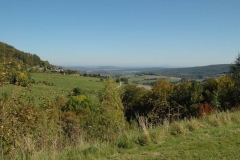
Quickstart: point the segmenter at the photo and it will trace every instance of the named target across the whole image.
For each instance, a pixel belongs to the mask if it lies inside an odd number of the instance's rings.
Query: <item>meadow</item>
[[[89,90],[96,91],[96,92],[100,90],[102,86],[102,81],[101,83],[100,78],[90,77],[85,77],[77,75],[65,75],[61,74],[43,73],[32,73],[32,79],[36,80],[34,81],[36,82],[40,82],[44,81],[48,82],[53,83],[53,87],[52,85],[51,88],[57,91],[61,91],[59,93],[63,91],[67,91],[72,89],[76,87],[79,87],[85,90]],[[37,88],[41,86],[42,85],[35,85],[36,87]]]
[[[102,83],[99,78],[91,77],[85,77],[77,75],[65,75],[61,74],[43,73],[31,73],[31,78],[36,82],[32,84],[32,88],[33,94],[34,94],[38,95],[44,91],[50,91],[59,95],[63,94],[67,95],[69,91],[71,91],[73,88],[80,87],[81,89],[90,91],[97,92],[101,89],[102,85]],[[21,88],[21,87],[13,85],[5,85],[4,87],[5,91],[9,92],[11,90],[17,90]]]
[[[123,77],[124,77],[128,78],[128,82],[130,83],[141,84],[153,83],[159,80],[159,79],[163,79],[169,82],[177,82],[181,80],[181,78],[175,77],[160,76],[154,75],[141,75],[130,74],[122,76]]]
[[[26,95],[30,95],[34,97],[38,97],[40,98],[35,98],[35,103],[37,104],[41,104],[41,100],[40,97],[47,97],[51,100],[55,99],[57,95],[58,96],[63,96],[67,97],[71,94],[73,89],[77,87],[81,88],[83,90],[93,94],[97,94],[102,87],[102,83],[99,78],[91,77],[87,77],[76,75],[65,75],[61,74],[43,73],[31,73],[31,77],[35,82],[33,83],[29,86],[25,88],[20,86],[8,84],[1,87],[0,94],[2,95],[3,92],[8,94],[9,96],[13,93],[18,94],[16,93],[20,93]]]
[[[231,113],[227,112],[225,113],[219,113],[199,119],[186,120],[170,124],[166,121],[163,125],[155,127],[147,127],[143,125],[141,130],[135,125],[130,126],[128,130],[113,143],[98,143],[96,142],[92,144],[88,143],[83,143],[73,148],[67,148],[63,151],[59,152],[53,150],[49,152],[38,152],[31,158],[35,160],[40,159],[46,160],[49,159],[53,160],[60,159],[64,160],[91,159],[107,159],[120,160],[124,159],[128,160],[155,159],[240,159],[240,112]]]

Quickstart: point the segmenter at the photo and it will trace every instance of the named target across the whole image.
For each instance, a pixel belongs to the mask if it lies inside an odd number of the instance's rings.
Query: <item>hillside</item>
[[[5,61],[6,62],[11,62],[13,67],[14,66],[20,64],[28,68],[31,67],[35,66],[44,67],[49,67],[52,65],[47,61],[43,61],[38,55],[25,52],[19,50],[10,45],[7,44],[3,42],[0,42],[0,58],[1,62]]]
[[[236,78],[239,74],[238,67],[240,56],[232,67],[229,75],[223,76],[216,79],[208,79],[202,83],[188,80],[171,84],[170,81],[179,81],[175,78],[171,79],[157,76],[150,72],[151,76],[141,77],[137,74],[133,75],[132,83],[143,80],[148,82],[153,80],[160,79],[150,90],[143,89],[134,84],[129,84],[119,85],[115,79],[98,75],[92,77],[88,75],[82,76],[78,74],[56,74],[46,69],[37,73],[30,73],[29,68],[32,54],[28,54],[28,59],[20,59],[14,56],[18,55],[13,47],[3,44],[3,60],[12,63],[2,63],[1,72],[0,116],[1,128],[0,159],[154,159],[195,159],[218,158],[235,159],[239,158],[239,116],[239,84]],[[222,112],[235,110],[236,113]],[[27,57],[26,53],[19,53],[22,55]],[[124,77],[118,77],[125,81]],[[214,114],[214,115],[207,117],[204,116]]]
[[[218,65],[213,65],[196,67],[182,68],[174,68],[156,69],[149,69],[148,72],[151,72],[158,75],[166,76],[170,76],[184,78],[196,78],[213,77],[217,77],[222,74],[229,72],[230,64],[220,64]]]

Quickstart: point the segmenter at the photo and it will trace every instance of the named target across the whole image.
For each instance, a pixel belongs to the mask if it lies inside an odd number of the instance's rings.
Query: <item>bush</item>
[[[146,146],[150,144],[151,142],[150,136],[143,133],[139,135],[136,141],[136,145],[137,144],[141,146]]]
[[[133,142],[131,138],[128,134],[129,133],[124,133],[121,137],[120,135],[120,139],[119,137],[116,143],[119,148],[128,148],[129,149],[133,147],[134,146]]]

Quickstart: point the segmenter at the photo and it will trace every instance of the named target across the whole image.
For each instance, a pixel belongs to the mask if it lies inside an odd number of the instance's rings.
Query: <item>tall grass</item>
[[[158,156],[160,155],[151,150],[158,150],[158,146],[162,149],[168,148],[172,146],[178,148],[179,152],[183,153],[182,157],[194,158],[194,157],[205,157],[214,155],[220,152],[228,151],[228,149],[223,147],[229,147],[230,144],[227,143],[228,139],[227,134],[225,139],[216,140],[218,136],[228,131],[232,134],[230,139],[234,139],[234,137],[239,138],[240,132],[239,124],[240,122],[240,112],[230,113],[232,112],[227,112],[223,113],[218,113],[210,116],[206,116],[200,119],[192,119],[169,124],[166,120],[163,125],[150,128],[148,128],[144,120],[140,118],[139,121],[139,127],[135,126],[128,130],[118,137],[117,141],[111,142],[107,142],[83,143],[75,147],[67,147],[60,152],[55,150],[35,152],[30,158],[35,160],[39,159],[50,159],[54,160],[59,159],[120,159],[140,159],[146,157],[151,158],[150,154],[152,153]],[[202,152],[198,151],[205,148],[207,141],[214,147],[218,142],[226,145],[215,149],[211,152]],[[188,148],[188,152],[177,147],[191,142],[191,147],[189,150],[189,146],[185,146],[182,148]],[[171,157],[172,150],[170,151],[163,154]],[[233,149],[236,149],[236,143],[232,145]],[[240,154],[235,155],[235,156],[235,158],[240,158]],[[139,153],[144,153],[144,156],[139,156]],[[193,143],[199,143],[195,146],[192,146]],[[131,154],[137,156],[131,158]],[[173,157],[170,159],[178,159],[177,157]],[[228,154],[225,156],[233,158]],[[240,141],[238,140],[237,144],[240,144]],[[193,155],[195,151],[197,154]],[[130,156],[126,156],[127,153]]]

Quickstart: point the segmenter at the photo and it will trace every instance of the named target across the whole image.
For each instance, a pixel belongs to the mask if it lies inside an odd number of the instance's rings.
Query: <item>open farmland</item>
[[[100,78],[89,77],[85,77],[77,75],[71,75],[53,74],[39,73],[35,73],[31,75],[35,82],[34,86],[35,92],[39,92],[41,93],[44,91],[51,91],[51,92],[56,94],[57,95],[68,95],[71,90],[72,92],[72,89],[78,87],[82,89],[93,93],[97,93],[101,88],[102,87],[102,83],[100,80]]]
[[[100,78],[89,77],[85,77],[77,75],[70,75],[54,74],[38,73],[34,73],[33,72],[32,77],[35,81],[35,82],[38,86],[40,83],[38,82],[42,82],[45,81],[51,83],[53,83],[53,87],[52,85],[51,88],[62,91],[63,90],[65,91],[70,90],[76,87],[79,87],[85,90],[97,91],[101,89],[102,83],[100,80]]]
[[[148,85],[157,81],[160,79],[165,79],[166,81],[173,82],[177,82],[181,80],[181,78],[175,77],[160,76],[154,75],[144,75],[128,74],[130,75],[126,75],[122,76],[128,78],[128,82],[131,83],[139,84],[143,85],[145,85],[143,84]]]
[[[47,97],[51,99],[53,99],[60,95],[67,96],[74,88],[78,87],[84,90],[88,91],[92,93],[96,93],[100,90],[102,86],[102,81],[101,83],[100,78],[89,77],[85,77],[77,75],[67,75],[59,74],[39,73],[31,73],[31,78],[36,82],[30,86],[26,88],[14,85],[5,85],[0,91],[1,95],[3,91],[9,95],[18,94],[16,93],[28,94],[29,96],[36,97],[35,100],[36,104],[42,103],[39,97]]]

